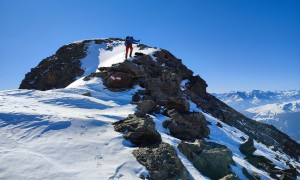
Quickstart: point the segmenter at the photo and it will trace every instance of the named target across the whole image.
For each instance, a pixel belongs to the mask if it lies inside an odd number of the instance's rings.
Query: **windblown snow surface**
[[[130,114],[134,113],[136,106],[130,103],[132,94],[142,88],[136,87],[128,91],[118,92],[112,92],[106,89],[102,82],[101,78],[93,78],[88,81],[83,81],[83,76],[66,88],[46,91],[28,90],[16,90],[0,91],[0,179],[125,179],[139,179],[140,175],[148,176],[147,170],[137,162],[131,152],[136,148],[128,141],[123,138],[121,133],[115,132],[111,123],[125,118]],[[207,120],[212,123],[209,127],[211,131],[208,141],[216,142],[225,145],[232,150],[236,166],[231,166],[232,171],[241,179],[246,179],[242,172],[243,167],[260,175],[262,179],[271,179],[266,172],[256,168],[247,162],[244,155],[239,150],[239,145],[244,142],[240,137],[249,137],[238,130],[223,123],[209,115],[204,113]],[[113,49],[107,51],[104,45],[97,45],[91,42],[88,51],[88,56],[82,60],[82,68],[90,72],[96,72],[98,67],[109,66],[124,60],[124,48],[122,41],[117,41],[112,44]],[[179,140],[169,135],[169,131],[162,127],[162,123],[167,117],[160,115],[152,115],[157,129],[164,141],[174,146],[180,158],[190,173],[190,179],[208,179],[196,170],[191,163],[177,148]],[[299,163],[292,160],[286,155],[280,152],[274,152],[262,144],[255,142],[256,154],[262,155],[273,161],[278,168],[288,168],[285,162],[289,162],[299,167]],[[140,52],[150,54],[158,49],[148,48]],[[200,111],[191,101],[191,110]],[[92,97],[82,96],[86,91],[91,93]],[[223,124],[223,129],[216,126],[217,121]]]

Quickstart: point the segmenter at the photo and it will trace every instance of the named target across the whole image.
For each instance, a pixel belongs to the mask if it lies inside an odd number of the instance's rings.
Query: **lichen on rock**
[[[174,148],[170,145],[166,143],[160,143],[159,146],[139,148],[139,149],[133,151],[133,155],[135,156],[137,160],[140,164],[144,165],[149,172],[150,176],[148,179],[155,180],[162,179],[175,180],[179,179],[184,180],[189,180],[189,174],[187,170],[178,157],[176,152]]]

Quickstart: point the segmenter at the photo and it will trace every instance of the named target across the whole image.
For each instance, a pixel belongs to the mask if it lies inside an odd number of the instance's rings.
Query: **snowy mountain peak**
[[[279,91],[268,91],[254,90],[250,92],[240,91],[232,91],[228,93],[218,94],[214,94],[215,96],[224,102],[228,104],[234,108],[240,111],[243,111],[252,107],[259,106],[272,103],[282,102],[286,102],[296,100],[300,100],[300,92],[299,90]]]
[[[289,102],[281,103],[268,104],[263,106],[260,106],[253,108],[248,109],[245,111],[250,112],[256,112],[265,113],[280,114],[288,112],[300,112],[300,100],[296,101]]]
[[[206,179],[235,178],[244,179],[249,178],[274,179],[288,177],[297,178],[300,165],[298,158],[300,154],[300,145],[272,126],[249,119],[206,92],[207,84],[200,76],[196,75],[183,64],[181,60],[165,50],[134,44],[134,57],[124,60],[124,40],[115,38],[78,41],[64,46],[53,55],[43,60],[26,75],[20,86],[20,90],[0,91],[0,128],[1,140],[0,179],[118,179]]]
[[[261,98],[257,98],[257,90],[250,92],[233,92],[222,94],[215,94],[215,96],[219,98],[224,102],[232,107],[236,109],[248,117],[256,120],[261,122],[273,125],[280,130],[288,134],[292,138],[298,142],[300,142],[300,136],[299,127],[300,125],[299,120],[300,116],[299,109],[300,91],[296,90],[282,91],[273,91],[275,92],[267,91],[268,92],[260,91],[259,93]]]
[[[104,39],[86,40],[79,41],[65,45],[58,49],[55,54],[41,61],[37,67],[31,69],[31,72],[27,73],[25,77],[20,86],[20,89],[30,89],[47,90],[55,88],[63,88],[67,86],[73,82],[77,79],[88,75],[94,72],[98,71],[98,68],[103,67],[109,67],[113,64],[119,63],[124,61],[125,57],[124,40],[116,38],[112,38],[108,39]],[[133,46],[134,48],[133,53],[138,52],[146,54],[151,54],[158,49],[151,48],[141,44],[134,44]]]

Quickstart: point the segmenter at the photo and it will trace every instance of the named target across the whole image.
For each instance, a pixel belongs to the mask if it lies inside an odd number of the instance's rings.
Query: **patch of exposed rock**
[[[128,140],[129,140],[134,144],[137,146],[147,146],[160,143],[162,140],[160,134],[156,131],[154,122],[150,116],[138,117],[135,115],[129,115],[128,117],[122,120],[113,123],[115,131],[124,133],[123,137]]]
[[[133,151],[133,155],[135,156],[137,160],[140,164],[144,165],[149,172],[150,176],[149,179],[157,180],[160,179],[176,180],[179,179],[185,180],[189,180],[189,174],[185,167],[182,163],[180,159],[179,159],[175,150],[172,146],[166,143],[162,143],[155,147],[150,147],[140,148],[138,149]]]
[[[84,70],[81,67],[81,62],[80,60],[86,56],[86,52],[88,43],[92,41],[88,40],[78,43],[73,43],[64,46],[58,49],[55,54],[43,60],[39,63],[37,67],[31,69],[31,71],[25,75],[25,77],[21,83],[19,89],[31,89],[44,90],[48,90],[56,88],[63,88],[67,86],[76,80],[76,77],[82,76],[84,74]],[[94,42],[100,44],[104,42],[103,40],[94,40]]]
[[[142,115],[146,115],[145,114],[153,112],[156,106],[156,102],[152,100],[142,100],[138,102],[137,107],[137,113]]]
[[[81,95],[91,97],[91,93],[90,92],[86,92]]]
[[[103,84],[111,91],[123,91],[132,88],[133,86],[138,84],[138,80],[142,75],[143,77],[143,69],[137,65],[128,61],[125,61],[125,62],[112,65],[112,67],[103,67],[99,68],[100,72],[94,73],[84,78],[85,81],[89,80],[94,77],[101,77],[103,81]]]
[[[183,142],[181,142],[178,146],[179,150],[191,161],[195,168],[199,171],[204,175],[209,177],[213,179],[219,179],[231,174],[230,166],[229,166],[232,162],[233,164],[233,158],[232,160],[233,155],[230,149],[229,150],[226,146],[211,142],[199,141],[198,140],[196,144],[191,144]]]
[[[297,175],[297,171],[295,168],[282,170],[276,168],[272,161],[263,156],[253,154],[256,149],[254,146],[254,144],[253,139],[249,138],[246,142],[240,145],[240,148],[239,148],[242,153],[246,155],[246,159],[247,159],[249,163],[256,167],[260,169],[264,169],[267,173],[268,172],[271,177],[275,178],[279,177],[277,176],[288,178],[286,177],[291,177],[291,179],[296,179]],[[243,172],[245,175],[250,177],[251,175],[246,172],[244,169]]]
[[[203,114],[199,112],[192,112],[180,113],[174,109],[168,111],[168,115],[170,116],[170,120],[167,121],[163,123],[164,127],[169,129],[172,136],[182,140],[194,141],[197,139],[201,139],[207,137],[208,137],[209,133],[210,132]]]
[[[245,143],[241,144],[239,149],[243,154],[247,155],[251,155],[255,152],[256,148],[254,146],[254,142],[252,138],[249,138]]]
[[[167,109],[173,109],[177,110],[177,111],[182,113],[189,112],[190,110],[190,103],[184,98],[172,97],[168,97],[167,99],[167,103],[165,105]]]

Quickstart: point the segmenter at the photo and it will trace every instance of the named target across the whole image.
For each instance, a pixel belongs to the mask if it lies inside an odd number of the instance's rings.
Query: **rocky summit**
[[[287,178],[296,179],[300,171],[299,163],[300,145],[288,136],[271,125],[261,123],[246,117],[221,101],[206,91],[207,85],[206,81],[186,67],[181,59],[177,58],[167,50],[152,47],[142,44],[135,45],[135,56],[126,60],[122,55],[124,48],[123,44],[124,40],[117,38],[86,40],[63,46],[53,55],[43,60],[27,74],[21,84],[19,89],[32,89],[45,91],[56,89],[68,89],[73,88],[89,90],[81,93],[88,98],[105,98],[108,102],[107,92],[116,94],[131,91],[137,87],[140,87],[130,95],[130,104],[135,107],[134,112],[112,123],[114,130],[122,134],[124,140],[123,144],[133,149],[132,154],[140,164],[146,168],[148,174],[139,176],[143,179],[195,179],[199,177],[211,179],[242,179],[246,177],[255,179],[264,178]],[[256,153],[259,149],[278,154],[272,159]],[[99,87],[96,82],[103,84],[106,93],[96,93],[95,87]],[[93,82],[93,91],[81,86]],[[280,158],[279,153],[285,154],[290,160]],[[93,56],[93,47],[98,54]],[[118,103],[124,105],[122,99]],[[98,62],[91,67],[92,62]],[[282,168],[277,166],[282,162]]]

